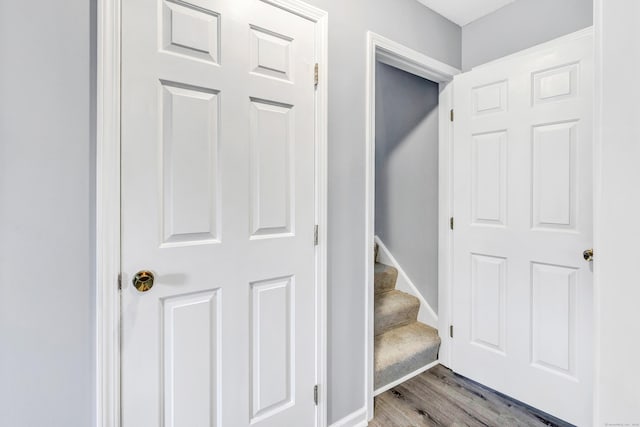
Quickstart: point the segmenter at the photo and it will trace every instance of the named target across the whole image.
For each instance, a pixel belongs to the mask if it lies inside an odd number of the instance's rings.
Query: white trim
[[[375,57],[377,61],[381,62],[394,67],[430,80],[439,83],[451,81],[453,76],[460,73],[460,70],[405,46],[373,32],[368,32],[368,36],[370,40],[375,46]]]
[[[440,364],[438,360],[432,362],[427,365],[420,368],[408,374],[403,377],[388,384],[379,388],[374,391],[374,396],[377,396],[411,379],[416,376],[421,374]]]
[[[97,59],[97,123],[96,254],[96,427],[120,427],[120,297],[117,286],[120,269],[120,157],[121,21],[121,0],[98,0]],[[321,77],[316,92],[316,218],[319,229],[319,244],[316,250],[317,292],[316,334],[317,338],[316,376],[319,387],[319,402],[317,408],[317,427],[327,426],[327,251],[328,125],[328,16],[326,12],[298,0],[261,0],[310,20],[316,24],[315,44],[316,50],[315,54]]]
[[[450,228],[449,218],[453,216],[453,135],[453,124],[447,112],[455,108],[453,104],[454,83],[450,82],[446,84],[441,84],[440,98],[439,133],[439,171],[448,171],[448,173],[439,173],[439,203],[438,246],[438,329],[441,340],[439,359],[444,366],[451,367],[451,338],[449,334],[449,327],[453,322],[453,302],[452,298],[453,282],[453,232]]]
[[[418,321],[428,325],[436,329],[438,328],[438,316],[429,303],[420,292],[401,266],[380,238],[376,235],[373,240],[378,244],[378,262],[395,267],[398,271],[398,279],[396,283],[396,289],[405,292],[418,298],[420,302],[420,307],[418,315]]]
[[[601,232],[600,222],[602,202],[602,186],[603,178],[602,153],[604,148],[602,127],[603,113],[602,103],[604,82],[603,81],[603,0],[594,0],[594,7],[594,89],[593,100],[594,104],[593,117],[593,248],[600,248]],[[596,255],[593,260],[593,321],[594,333],[593,338],[594,344],[593,371],[593,391],[592,420],[594,426],[600,424],[600,403],[601,395],[599,387],[600,382],[601,350],[601,315],[602,311],[601,304],[600,258]]]
[[[368,422],[367,417],[367,408],[363,407],[358,410],[346,416],[332,424],[330,427],[363,427],[367,426]]]
[[[318,245],[316,249],[316,270],[317,274],[316,283],[316,339],[316,379],[318,386],[317,427],[326,427],[328,423],[328,375],[327,314],[328,310],[327,283],[328,263],[327,259],[328,201],[328,13],[319,9],[313,8],[297,0],[288,0],[291,5],[297,5],[301,16],[314,20],[316,24],[316,59],[319,69],[319,80],[316,90],[316,222],[318,226]],[[302,4],[307,6],[303,15],[301,8]]]
[[[374,265],[374,251],[375,179],[375,69],[378,60],[403,70],[429,79],[440,84],[442,89],[460,71],[446,64],[375,33],[368,31],[367,36],[366,73],[365,81],[366,87],[366,116],[365,163],[366,167],[365,184],[365,281],[366,285],[365,300],[365,322],[366,326],[365,349],[365,392],[367,419],[373,419],[374,377],[374,309],[373,305],[374,297]],[[440,115],[443,115],[443,103],[440,101]],[[444,285],[439,282],[439,290]],[[438,257],[447,256],[446,252]]]
[[[309,4],[299,0],[261,0],[262,2],[270,4],[309,20],[315,23],[320,23],[328,17],[327,12]]]
[[[120,422],[120,300],[117,285],[120,268],[120,55],[120,0],[98,0],[97,19],[97,82],[96,179],[96,374],[96,427],[118,427]]]
[[[497,62],[501,62],[506,60],[517,59],[523,56],[539,53],[544,50],[550,49],[554,49],[557,44],[564,43],[579,39],[583,37],[594,35],[594,26],[590,26],[582,29],[533,46],[516,52],[490,61],[473,67],[471,70],[479,69]]]

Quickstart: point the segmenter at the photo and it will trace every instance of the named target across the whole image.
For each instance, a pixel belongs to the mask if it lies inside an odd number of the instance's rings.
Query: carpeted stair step
[[[437,330],[419,322],[414,322],[407,325],[395,328],[375,337],[375,389],[382,387],[407,375],[437,360],[440,341]]]
[[[375,319],[374,323],[375,335],[379,335],[397,327],[409,324],[417,320],[420,303],[419,299],[407,293],[396,290],[375,294]]]
[[[374,288],[376,294],[390,291],[395,289],[396,282],[398,274],[398,270],[394,267],[390,266],[380,263],[374,263]]]

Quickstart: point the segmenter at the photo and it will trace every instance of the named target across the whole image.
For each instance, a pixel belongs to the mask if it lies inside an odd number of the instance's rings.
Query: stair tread
[[[414,322],[407,325],[397,327],[387,331],[375,337],[375,387],[378,388],[398,379],[436,360],[441,340],[436,329],[419,322]]]

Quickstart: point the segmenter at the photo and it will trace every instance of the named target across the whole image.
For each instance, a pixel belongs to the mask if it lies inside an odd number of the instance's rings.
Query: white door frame
[[[451,86],[446,87],[460,71],[453,67],[373,32],[369,31],[367,37],[366,101],[366,123],[365,160],[366,164],[365,211],[365,278],[366,282],[365,311],[366,336],[365,341],[365,394],[368,420],[373,419],[374,379],[374,266],[375,202],[375,90],[376,62],[381,62],[410,73],[430,80],[440,85],[439,115],[439,258],[438,262],[439,274],[439,308],[438,327],[442,342],[440,355],[448,355],[448,340],[444,339],[448,327],[449,303],[451,256],[452,241],[449,226],[449,219],[452,207],[451,182],[451,168],[452,128],[449,115],[453,100]]]
[[[96,202],[96,330],[96,376],[95,391],[96,397],[95,422],[97,427],[120,427],[120,293],[118,289],[120,270],[121,227],[120,223],[121,201],[120,139],[121,119],[120,97],[121,83],[121,0],[98,0],[97,11],[97,43]],[[315,96],[316,116],[315,125],[316,147],[315,183],[316,195],[316,220],[319,227],[318,244],[316,251],[316,374],[319,387],[317,414],[317,427],[327,426],[327,198],[328,64],[328,13],[298,0],[260,0],[315,22],[315,57],[318,64],[320,77]]]

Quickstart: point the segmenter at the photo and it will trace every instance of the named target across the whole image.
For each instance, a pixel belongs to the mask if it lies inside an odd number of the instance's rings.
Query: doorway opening
[[[367,407],[369,419],[373,416],[373,400],[374,396],[442,362],[437,356],[444,353],[439,338],[447,328],[440,325],[438,313],[441,297],[437,294],[440,283],[448,278],[450,243],[448,224],[451,209],[450,176],[451,123],[449,119],[452,100],[451,81],[459,70],[369,31],[368,36],[367,102],[367,143],[366,230],[367,240],[365,263],[367,283],[366,309],[368,326],[366,344]]]
[[[374,254],[374,388],[376,395],[431,365],[437,360],[440,341],[437,331],[438,255],[438,126],[439,84],[378,61],[376,65],[375,194],[375,214],[374,227],[376,247]]]

